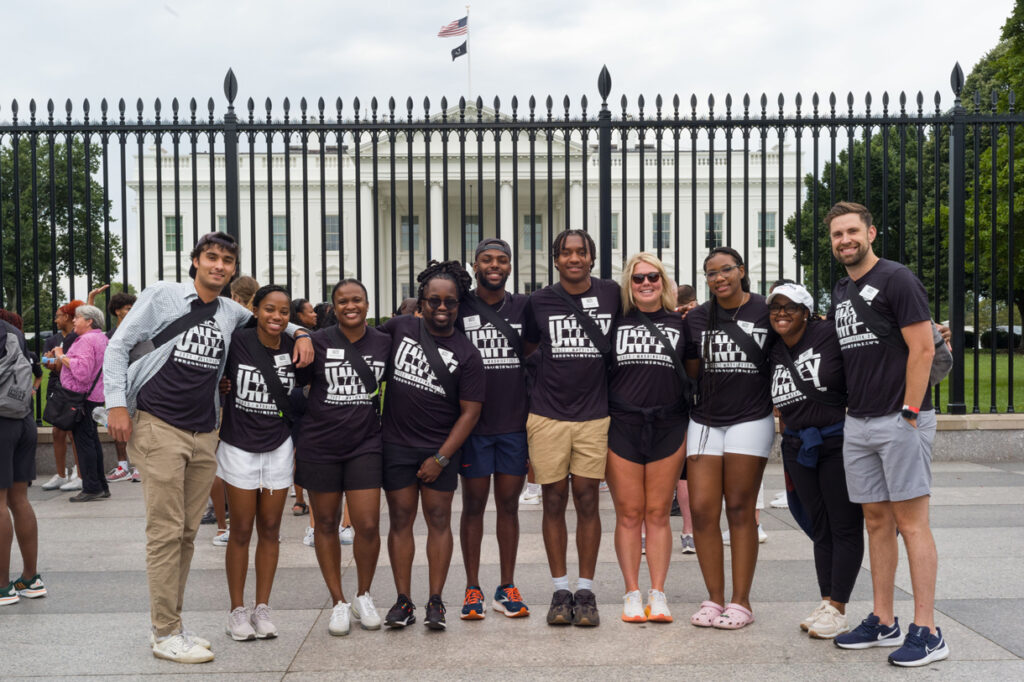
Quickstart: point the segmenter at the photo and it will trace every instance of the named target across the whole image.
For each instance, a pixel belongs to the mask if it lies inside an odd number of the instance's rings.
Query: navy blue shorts
[[[496,473],[515,476],[525,476],[527,472],[528,448],[526,431],[507,434],[493,435],[470,435],[463,445],[461,465],[459,469],[460,474],[468,478],[488,477]]]

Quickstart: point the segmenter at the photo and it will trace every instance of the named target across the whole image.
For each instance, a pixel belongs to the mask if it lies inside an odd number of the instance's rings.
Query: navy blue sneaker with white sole
[[[903,644],[904,638],[899,626],[898,618],[894,618],[894,622],[892,626],[881,625],[879,617],[872,613],[853,630],[838,636],[833,640],[836,646],[845,649],[864,649],[874,647],[897,647]]]
[[[920,626],[911,623],[908,630],[903,646],[889,655],[888,660],[891,664],[904,667],[914,667],[923,666],[933,662],[945,659],[949,656],[949,649],[942,636],[941,629],[936,627],[934,635],[928,627]]]

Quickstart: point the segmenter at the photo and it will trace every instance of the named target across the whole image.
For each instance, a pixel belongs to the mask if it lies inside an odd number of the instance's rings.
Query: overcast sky
[[[476,0],[470,10],[473,97],[481,94],[488,106],[497,94],[506,110],[512,97],[569,96],[575,104],[586,93],[593,109],[598,99],[596,81],[602,63],[612,72],[612,100],[644,94],[650,104],[656,94],[680,94],[685,104],[695,92],[704,109],[708,94],[714,94],[720,110],[725,94],[768,93],[771,111],[780,92],[785,93],[789,112],[794,94],[855,92],[860,110],[864,92],[872,91],[877,111],[882,92],[924,91],[929,104],[936,89],[951,103],[949,73],[958,59],[966,72],[995,44],[1013,1],[805,0],[676,0],[671,2],[604,0]],[[442,94],[454,101],[467,92],[467,58],[451,61],[450,52],[463,38],[436,38],[439,27],[465,14],[465,4],[456,2],[308,0],[289,2],[258,0],[55,0],[18,3],[4,12],[5,67],[0,72],[0,120],[10,120],[10,99],[17,98],[25,115],[29,98],[55,98],[62,113],[64,99],[72,98],[78,120],[83,98],[89,98],[95,115],[101,98],[126,98],[134,112],[134,100],[142,96],[150,119],[153,99],[159,96],[168,110],[171,99],[215,97],[218,112],[224,111],[223,77],[232,66],[239,80],[239,103],[253,96],[260,112],[267,97],[272,97],[277,118],[283,97],[291,97],[293,112],[304,95],[312,108],[320,95],[331,105],[341,95],[348,118],[353,99],[396,97],[400,110],[411,95],[418,113],[425,95],[436,112]]]

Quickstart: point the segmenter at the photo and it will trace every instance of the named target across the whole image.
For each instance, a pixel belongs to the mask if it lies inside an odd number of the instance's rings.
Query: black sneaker
[[[576,592],[573,597],[575,603],[572,624],[578,626],[598,626],[600,622],[595,595],[591,590],[581,589]]]
[[[572,593],[565,589],[561,589],[554,592],[549,610],[547,616],[547,623],[550,625],[570,625],[573,621],[573,615],[574,601]]]
[[[431,595],[425,608],[426,614],[424,624],[429,628],[433,630],[446,630],[446,625],[445,615],[446,610],[442,601],[440,595]]]
[[[384,623],[389,627],[398,628],[415,623],[415,606],[405,594],[399,594],[396,602],[387,613]]]
[[[200,521],[201,525],[206,525],[216,523],[216,519],[214,511],[212,507],[208,507],[206,511]]]

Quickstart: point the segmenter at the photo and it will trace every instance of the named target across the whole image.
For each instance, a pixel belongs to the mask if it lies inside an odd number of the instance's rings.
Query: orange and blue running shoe
[[[471,586],[466,588],[464,603],[462,608],[460,618],[466,620],[480,620],[485,618],[485,607],[484,598],[481,589],[477,586]]]
[[[523,601],[520,593],[514,584],[510,583],[505,585],[500,585],[497,589],[494,598],[493,608],[511,618],[520,617],[524,617],[529,615],[529,609]]]

